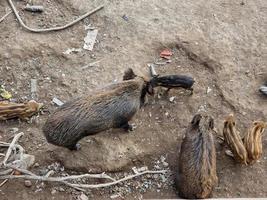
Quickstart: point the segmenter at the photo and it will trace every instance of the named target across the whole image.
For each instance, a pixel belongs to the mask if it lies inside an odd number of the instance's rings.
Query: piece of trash
[[[207,94],[211,92],[213,90],[209,87],[208,87],[206,92]]]
[[[65,54],[71,54],[72,52],[75,53],[81,52],[83,50],[80,48],[70,48],[72,49],[68,49],[64,52],[62,53]]]
[[[92,51],[95,43],[98,32],[98,30],[96,29],[94,30],[90,30],[87,32],[87,36],[84,39],[84,43],[85,41],[83,48],[87,50]]]
[[[62,106],[64,103],[60,100],[55,97],[52,99],[52,102],[56,104],[58,106]]]
[[[175,97],[176,96],[173,96],[169,98],[169,101],[172,102],[174,101]]]
[[[264,86],[261,86],[259,90],[262,94],[267,95],[267,86],[266,85],[262,85]]]
[[[3,86],[0,86],[0,96],[4,99],[8,100],[8,99],[12,98],[11,92],[10,94],[9,92],[5,90]]]
[[[149,66],[151,76],[153,77],[157,77],[158,75],[155,70],[154,64],[147,64],[148,68]]]
[[[125,21],[129,21],[129,18],[124,14],[122,17]]]
[[[31,79],[31,95],[33,99],[36,98],[37,94],[37,80],[35,79]]]
[[[44,11],[44,7],[40,5],[33,5],[27,4],[24,8],[24,10],[32,12],[43,12]]]
[[[43,106],[43,104],[41,103],[37,103],[36,101],[32,100],[26,103],[17,103],[5,101],[1,101],[0,104],[0,109],[1,111],[0,116],[0,120],[6,120],[15,118],[19,118],[23,120],[29,119],[30,117],[39,112],[39,111]]]
[[[165,59],[170,60],[170,59],[173,54],[172,53],[169,49],[165,49],[160,53],[160,57],[165,58]]]

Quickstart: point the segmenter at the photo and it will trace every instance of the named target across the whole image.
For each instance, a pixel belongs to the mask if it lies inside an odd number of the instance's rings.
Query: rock
[[[170,103],[171,102],[174,102],[175,96],[173,96],[169,98]]]
[[[162,162],[162,163],[164,167],[168,167],[170,165],[166,162]]]
[[[55,189],[52,189],[51,192],[52,196],[53,195],[57,192]]]
[[[88,200],[89,199],[83,192],[78,198],[78,200]]]
[[[63,187],[59,187],[58,190],[58,191],[63,192],[65,192],[65,189]]]
[[[33,167],[37,167],[36,168],[40,166],[40,164],[39,163],[35,163],[33,166]]]
[[[24,185],[27,187],[31,187],[32,186],[32,182],[29,180],[25,180]]]
[[[209,94],[212,90],[210,87],[208,87],[206,93]]]
[[[119,194],[114,194],[109,197],[112,199],[114,199],[120,197],[122,196]]]

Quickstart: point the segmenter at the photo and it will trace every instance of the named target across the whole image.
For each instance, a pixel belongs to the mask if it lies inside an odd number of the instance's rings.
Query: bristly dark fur
[[[213,119],[211,117],[198,114],[194,116],[190,126],[187,131],[185,137],[182,142],[179,160],[179,167],[178,172],[176,178],[176,185],[178,189],[180,197],[185,198],[206,198],[211,197],[212,191],[217,183],[216,164],[216,154],[214,142],[212,134],[212,130],[214,125]]]
[[[48,142],[59,146],[63,146],[75,151],[77,142],[84,137],[98,133],[111,128],[123,128],[127,130],[131,129],[131,127],[128,123],[139,109],[141,104],[144,102],[146,83],[144,79],[135,75],[131,69],[125,72],[124,81],[108,86],[105,88],[98,90],[87,96],[75,99],[66,103],[55,111],[48,119],[43,128],[44,134]]]

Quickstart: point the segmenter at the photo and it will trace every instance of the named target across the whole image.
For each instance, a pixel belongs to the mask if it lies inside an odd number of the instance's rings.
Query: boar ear
[[[137,75],[133,72],[132,68],[127,68],[129,69],[125,70],[123,77],[124,82],[126,80],[130,80],[135,78],[136,76]]]
[[[198,126],[200,121],[202,117],[201,114],[196,114],[193,118],[191,122],[192,126]]]

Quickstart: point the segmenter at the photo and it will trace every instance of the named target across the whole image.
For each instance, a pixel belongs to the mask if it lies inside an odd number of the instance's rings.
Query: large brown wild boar
[[[179,167],[176,179],[176,183],[179,192],[179,196],[183,198],[206,198],[211,197],[213,189],[217,183],[216,162],[216,152],[212,133],[214,125],[214,121],[211,117],[198,114],[193,117],[192,121],[186,132],[185,138],[183,140],[181,146],[179,161]]]
[[[48,142],[56,145],[65,147],[71,150],[76,150],[80,147],[76,143],[86,136],[93,135],[111,128],[122,128],[127,131],[132,130],[132,126],[128,123],[139,109],[142,104],[143,104],[146,93],[150,91],[150,88],[147,81],[143,77],[137,76],[133,73],[132,69],[128,69],[125,73],[122,82],[112,84],[102,89],[96,91],[89,95],[69,101],[57,109],[47,120],[43,127],[44,134]]]

